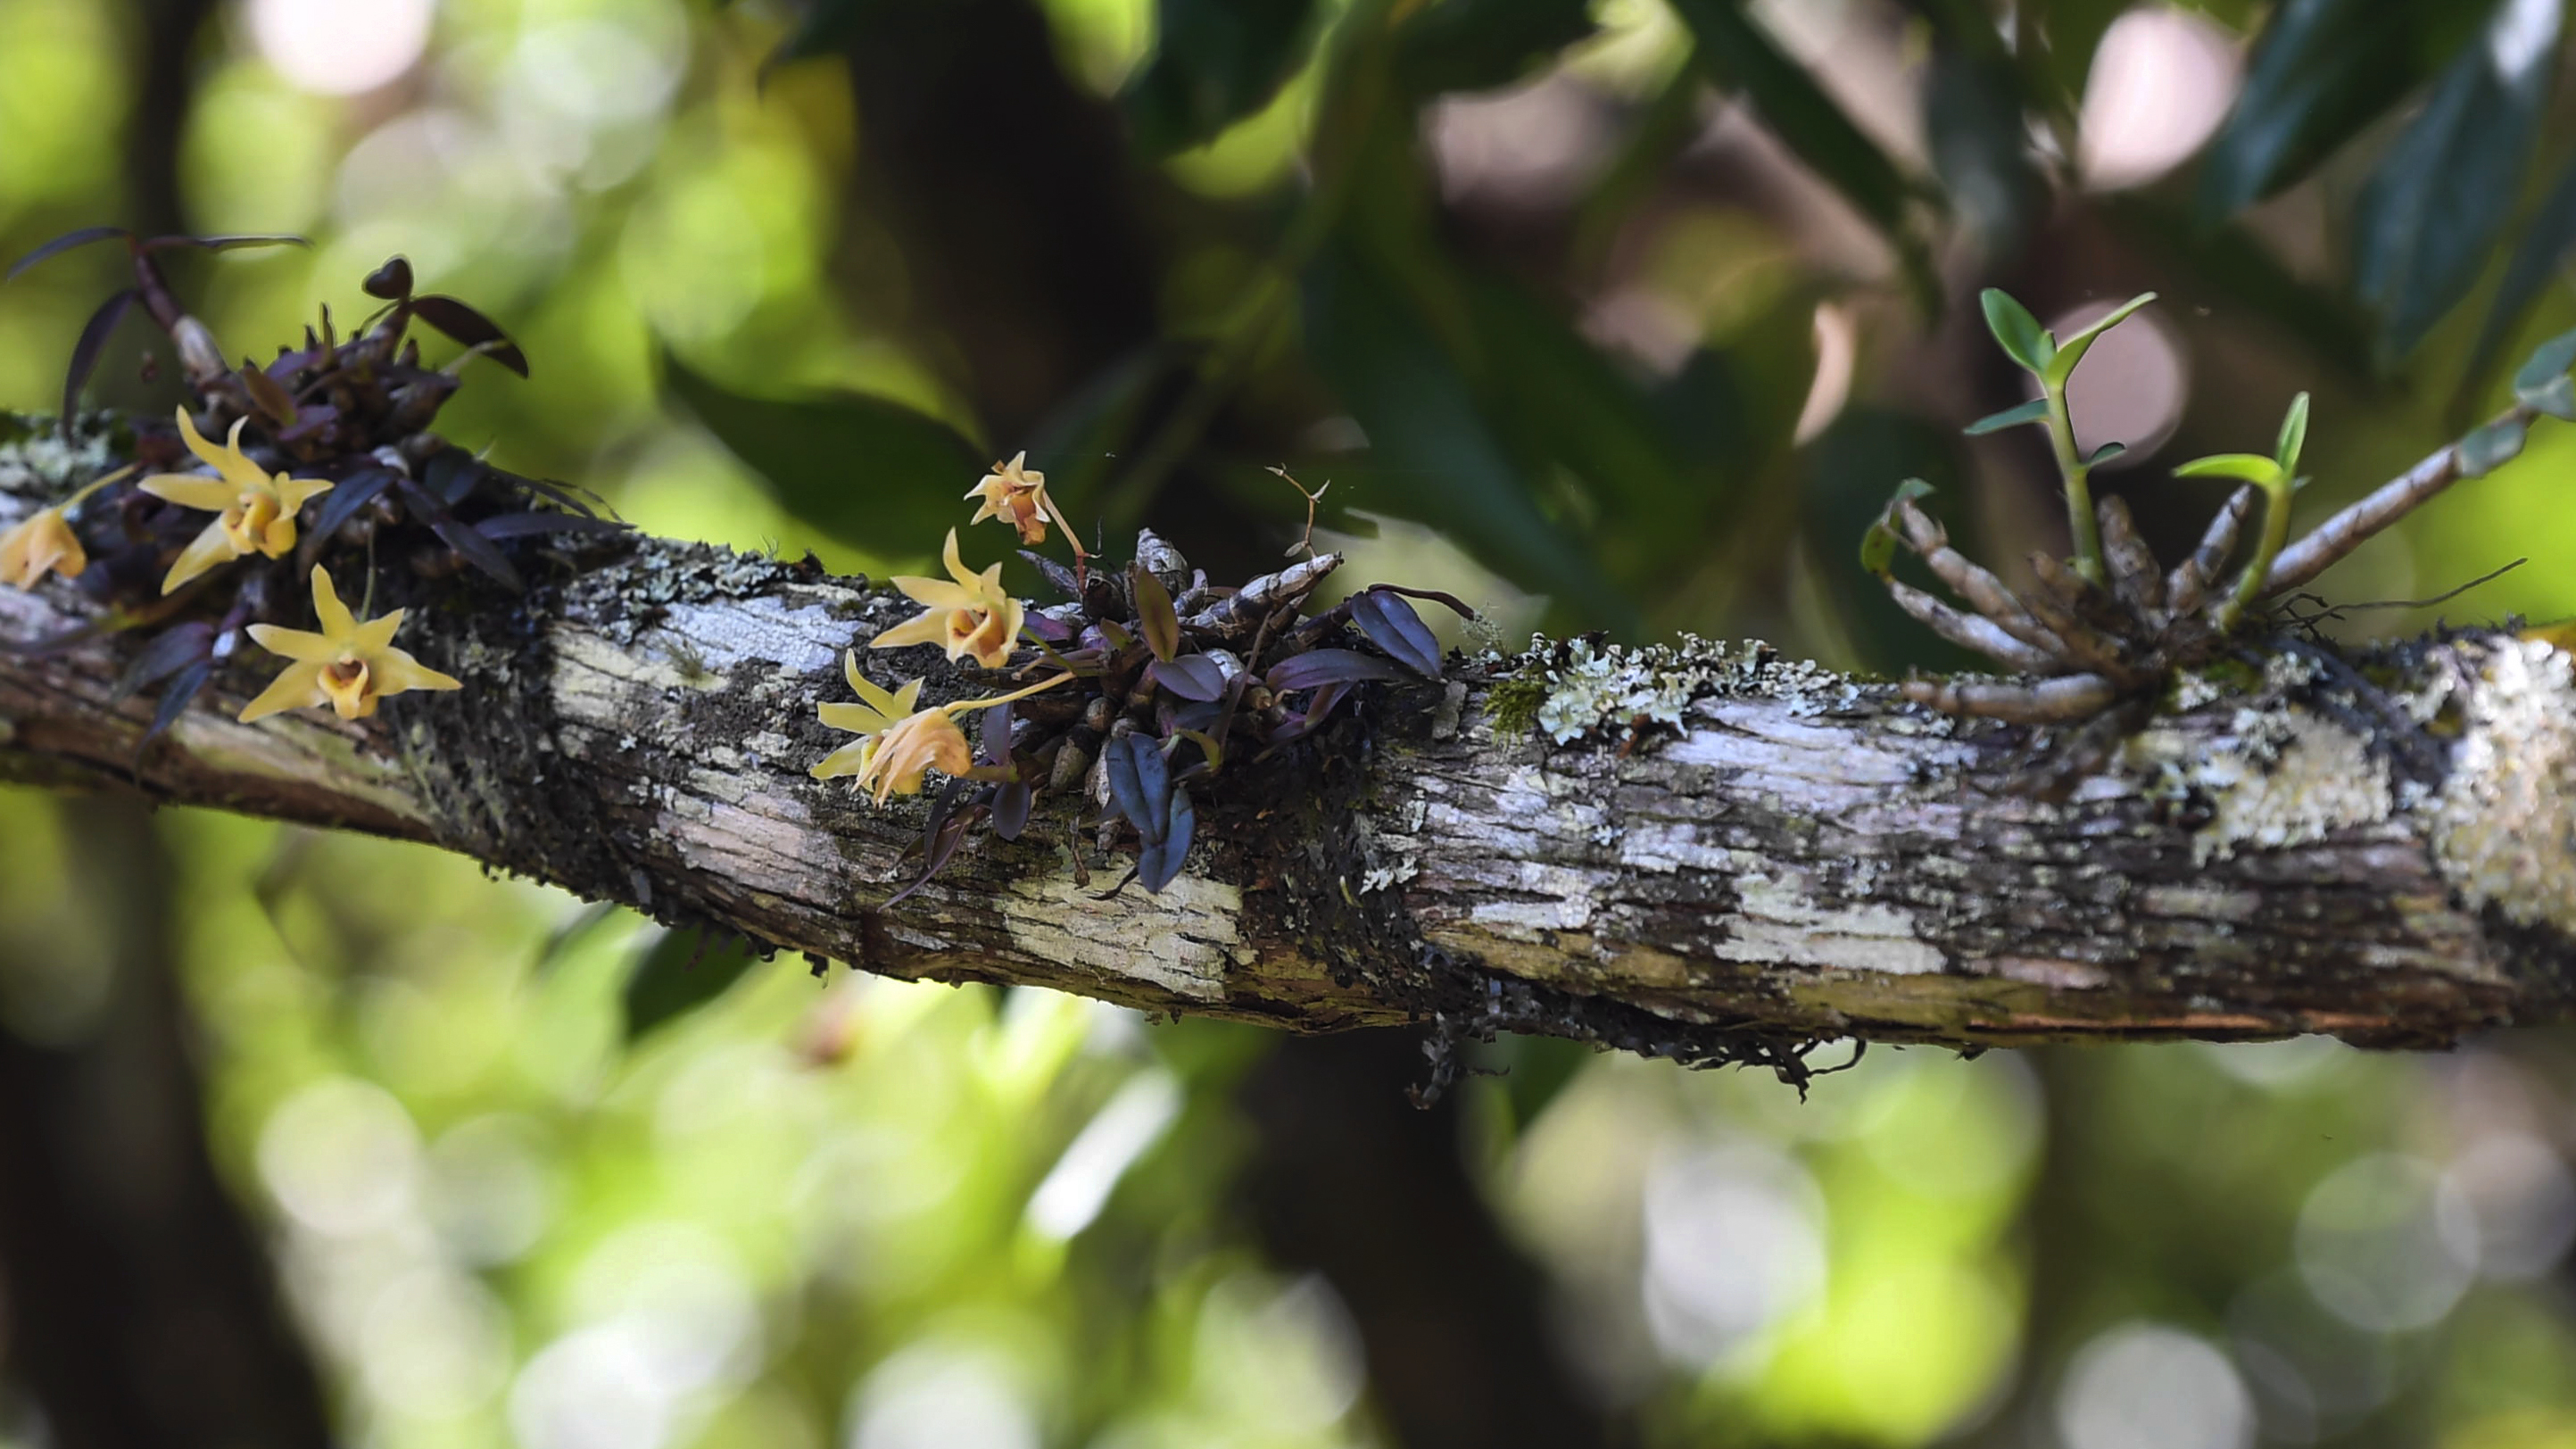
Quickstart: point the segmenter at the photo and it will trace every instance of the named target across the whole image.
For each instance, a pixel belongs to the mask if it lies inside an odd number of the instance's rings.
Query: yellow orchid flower
[[[1040,683],[999,697],[957,701],[924,709],[915,708],[924,680],[913,679],[891,693],[864,678],[853,651],[845,651],[844,675],[861,703],[823,703],[816,706],[821,723],[862,736],[834,750],[808,770],[816,780],[855,776],[860,789],[873,788],[875,802],[881,805],[893,794],[920,794],[926,771],[934,767],[951,776],[968,776],[977,770],[973,750],[955,720],[956,715],[1016,701],[1076,677],[1070,674],[1057,674]]]
[[[0,583],[31,591],[49,572],[73,579],[86,570],[87,557],[83,546],[66,521],[65,513],[92,493],[133,473],[131,464],[91,482],[60,503],[36,511],[0,535]]]
[[[252,637],[265,649],[294,661],[238,717],[248,723],[285,710],[329,704],[342,720],[370,717],[382,697],[413,690],[452,690],[462,688],[458,680],[423,665],[390,643],[404,616],[399,609],[361,624],[337,596],[327,571],[317,563],[311,577],[319,633],[259,624],[248,626]]]
[[[988,518],[1001,518],[1016,527],[1022,544],[1034,546],[1044,542],[1049,517],[1063,528],[1077,555],[1083,551],[1073,529],[1046,490],[1044,473],[1024,468],[1026,454],[1024,449],[1006,463],[998,463],[965,497],[983,499],[980,511],[970,520],[970,525]]]
[[[169,474],[146,477],[138,486],[144,491],[186,507],[219,514],[181,554],[165,578],[162,591],[165,595],[219,564],[255,552],[278,558],[294,548],[297,540],[296,515],[305,502],[335,486],[327,480],[293,478],[285,473],[270,474],[242,454],[239,438],[246,419],[235,420],[226,444],[219,448],[202,437],[183,405],[176,413],[182,437],[190,451],[217,472],[218,478]]]
[[[927,606],[923,614],[878,634],[869,644],[872,649],[921,644],[939,644],[951,660],[970,655],[984,668],[998,669],[1007,662],[1025,617],[1025,605],[1002,589],[1000,563],[977,574],[967,570],[960,557],[956,530],[952,528],[947,537],[943,561],[954,582],[918,577],[895,577],[889,581],[914,601]]]

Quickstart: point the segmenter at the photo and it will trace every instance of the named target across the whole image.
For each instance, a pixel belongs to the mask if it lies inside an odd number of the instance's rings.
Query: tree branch
[[[937,881],[890,910],[924,817],[918,800],[880,809],[805,770],[837,742],[812,706],[841,696],[840,651],[910,611],[899,596],[807,567],[644,538],[533,566],[524,596],[460,577],[415,600],[404,642],[467,684],[462,694],[405,697],[355,724],[302,713],[244,727],[231,718],[268,672],[238,657],[164,738],[138,753],[151,702],[110,696],[134,642],[109,633],[33,655],[24,647],[94,621],[76,588],[0,594],[0,772],[45,781],[131,779],[157,798],[423,841],[675,923],[716,922],[782,948],[901,977],[1039,984],[1144,1007],[1322,1030],[1427,1019],[1446,1038],[1498,1029],[1549,1032],[1682,1059],[1786,1062],[1799,1043],[1842,1036],[1983,1046],[2055,1039],[2264,1036],[2312,1030],[2382,1044],[2440,1044],[2481,1025],[2554,1016],[2567,1006],[2576,904],[2576,691],[2564,653],[2508,637],[2464,637],[2400,648],[2362,677],[2313,649],[2274,654],[2261,682],[2183,681],[2181,699],[2059,804],[2016,791],[2041,771],[2027,729],[1957,725],[1867,685],[1748,649],[1490,660],[1379,698],[1316,746],[1222,775],[1206,805],[1197,853],[1169,891],[1108,893],[1127,861],[1074,838],[1058,797],[1015,845],[978,837]],[[931,700],[967,690],[926,650],[875,657],[880,679],[928,670]],[[1629,729],[1659,696],[1679,724]],[[0,491],[0,525],[30,505]]]

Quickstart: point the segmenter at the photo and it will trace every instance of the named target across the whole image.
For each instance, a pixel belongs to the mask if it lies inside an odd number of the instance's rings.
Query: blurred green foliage
[[[1078,518],[1156,525],[1211,568],[1248,572],[1297,540],[1305,505],[1268,468],[1318,483],[1350,576],[1448,587],[1523,627],[1752,631],[1847,666],[1946,663],[1849,560],[1897,480],[1931,480],[1954,532],[1988,558],[2066,544],[2035,433],[1959,434],[2029,396],[1981,335],[1976,290],[2005,285],[2061,334],[2150,287],[2167,300],[2104,342],[2071,385],[2077,422],[2129,447],[2098,475],[2169,549],[2195,531],[2219,490],[2166,478],[2174,459],[2265,448],[2291,395],[2314,390],[2317,513],[2387,477],[2504,396],[2503,361],[2576,320],[2560,271],[2576,222],[2559,0],[1983,5],[1704,0],[957,0],[463,0],[340,11],[327,4],[0,0],[0,253],[91,222],[312,234],[315,249],[180,264],[234,351],[284,343],[320,303],[361,316],[360,278],[391,252],[508,326],[534,375],[477,372],[443,423],[504,465],[596,487],[643,528],[878,572],[926,564],[977,464],[1027,448]],[[377,1445],[1249,1446],[1393,1443],[1343,1291],[1270,1262],[1231,1185],[1258,1143],[1236,1094],[1268,1037],[1026,993],[904,985],[749,962],[407,848],[188,813],[164,821],[220,1163],[262,1218],[351,1437]],[[2575,1069],[2559,1036],[2528,1033],[2439,1059],[2370,1057],[2320,1042],[1988,1055],[1879,1051],[1801,1100],[1775,1082],[1505,1042],[1462,1088],[1482,1197],[1538,1265],[1585,1390],[1645,1444],[2426,1444],[2496,1449],[2576,1443],[2576,1338],[2565,1285]],[[2576,518],[2560,495],[2575,443],[2545,429],[2520,462],[2445,499],[2326,580],[2340,598],[2425,596],[2522,554],[2535,562],[2447,606],[2453,615],[2576,614]],[[62,1044],[92,1029],[112,976],[56,837],[62,803],[0,794],[0,1030]],[[0,291],[0,408],[43,409],[115,261],[102,252]],[[136,326],[111,346],[95,399],[166,406]]]

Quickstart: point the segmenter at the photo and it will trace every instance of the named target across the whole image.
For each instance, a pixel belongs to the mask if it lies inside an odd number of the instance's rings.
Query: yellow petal
[[[294,516],[289,512],[270,520],[262,529],[259,538],[260,551],[270,558],[282,557],[293,550],[297,539],[297,526]]]
[[[828,754],[809,769],[809,774],[815,779],[828,779],[858,774],[865,770],[876,743],[875,737],[871,736],[839,747]]]
[[[967,569],[962,560],[958,539],[958,530],[953,527],[948,531],[943,552],[943,562],[948,571],[958,584],[972,590],[977,576]]]
[[[262,623],[248,625],[250,636],[265,650],[291,660],[321,664],[335,658],[340,651],[340,645],[320,634]]]
[[[351,643],[357,627],[354,617],[340,599],[326,569],[317,563],[311,571],[310,580],[315,612],[323,636],[345,645]]]
[[[976,607],[977,596],[968,588],[958,583],[915,576],[897,576],[888,580],[912,600],[934,609],[951,609]],[[973,575],[968,575],[967,584],[973,583]]]
[[[250,722],[287,710],[323,704],[329,700],[320,683],[321,663],[298,661],[289,665],[264,691],[247,705],[238,717],[244,723]]]
[[[406,611],[397,609],[376,618],[359,623],[351,637],[350,646],[353,651],[365,654],[381,652],[387,648],[402,621]]]
[[[421,664],[405,650],[386,648],[371,655],[369,661],[376,694],[382,696],[420,690],[441,691],[462,689],[461,681]]]
[[[223,451],[204,438],[195,427],[192,416],[183,404],[176,408],[176,417],[183,442],[189,451],[205,463],[221,472],[229,460]],[[238,437],[238,423],[234,434]]]
[[[282,510],[291,516],[313,498],[331,490],[335,485],[332,480],[291,478],[281,475],[276,481],[274,490],[280,498]]]
[[[817,708],[819,721],[830,727],[856,733],[871,734],[885,729],[895,717],[865,704],[833,702],[819,704]]]
[[[913,712],[925,680],[917,677],[904,685],[892,696],[890,713],[899,716]]]
[[[186,548],[174,563],[163,584],[162,593],[166,596],[204,572],[239,556],[219,517],[210,523]]]
[[[238,490],[228,482],[191,475],[165,475],[148,476],[136,484],[142,491],[189,508],[220,512],[232,506],[238,496]]]
[[[946,648],[947,634],[945,623],[948,611],[933,609],[882,632],[870,641],[869,648],[890,648],[922,644],[935,644]]]

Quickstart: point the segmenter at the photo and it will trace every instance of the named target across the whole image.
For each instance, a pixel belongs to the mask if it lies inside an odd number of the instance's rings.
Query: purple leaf
[[[991,807],[995,834],[1004,841],[1015,841],[1025,828],[1031,813],[1034,791],[1030,783],[1015,780],[1003,784],[997,788]]]
[[[371,296],[388,301],[398,301],[410,297],[413,285],[413,272],[406,258],[399,254],[390,258],[361,282],[362,290]]]
[[[120,673],[108,699],[112,705],[192,664],[210,659],[215,633],[214,625],[199,620],[176,625],[153,638]]]
[[[522,377],[530,375],[526,357],[499,326],[458,298],[429,293],[411,298],[412,315],[465,346],[482,348],[493,361]]]
[[[1149,665],[1148,672],[1160,687],[1182,699],[1202,703],[1215,701],[1223,695],[1227,683],[1225,673],[1214,660],[1204,655],[1190,655]]]
[[[499,539],[533,535],[571,533],[603,534],[630,531],[633,526],[621,521],[584,514],[553,511],[527,511],[497,515],[483,520],[474,526],[486,538]]]
[[[138,288],[127,288],[114,293],[92,314],[76,342],[66,379],[59,425],[67,438],[77,409],[79,393],[94,370],[106,340],[139,294]]]
[[[1139,562],[1131,567],[1130,578],[1138,625],[1149,648],[1158,661],[1170,661],[1178,655],[1180,640],[1180,624],[1171,596],[1161,581]]]
[[[1163,839],[1148,844],[1139,853],[1136,877],[1149,893],[1157,894],[1180,873],[1194,836],[1195,812],[1191,797],[1185,789],[1172,793]]]
[[[138,750],[171,727],[206,683],[212,670],[212,659],[207,659],[188,666],[176,673],[164,690],[151,723],[138,746]]]
[[[341,480],[323,497],[312,527],[315,536],[329,537],[387,489],[395,480],[395,474],[387,468],[371,467]]]
[[[1131,734],[1112,739],[1107,746],[1106,769],[1115,801],[1148,846],[1164,840],[1170,808],[1171,787],[1167,765],[1155,739],[1145,734]]]
[[[1265,680],[1275,691],[1296,691],[1329,684],[1401,678],[1395,667],[1383,659],[1346,649],[1322,648],[1295,655],[1273,666]]]
[[[89,243],[114,237],[131,237],[131,232],[125,228],[112,226],[94,226],[71,231],[54,238],[14,261],[0,282],[13,280],[24,271],[58,254]]]
[[[1433,681],[1442,678],[1441,650],[1437,640],[1410,605],[1391,592],[1372,589],[1351,600],[1351,616],[1364,635],[1397,662]]]

